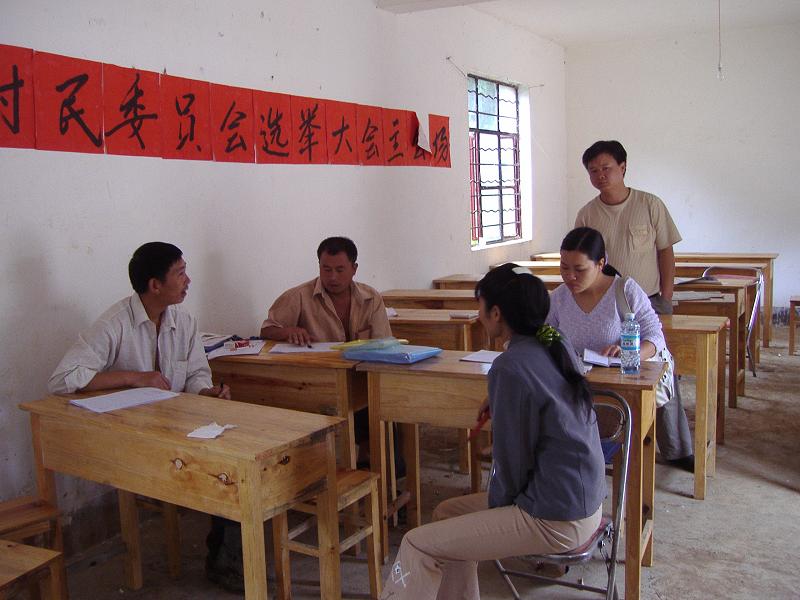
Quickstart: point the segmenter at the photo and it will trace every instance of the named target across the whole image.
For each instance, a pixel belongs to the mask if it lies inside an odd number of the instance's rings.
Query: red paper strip
[[[437,167],[445,167],[450,168],[451,164],[450,157],[450,146],[449,117],[436,115],[429,115],[429,127],[432,156],[431,161],[431,165]]]
[[[409,142],[408,164],[415,166],[430,166],[432,154],[419,147],[419,121],[414,111],[407,111],[407,134]]]
[[[29,49],[5,45],[0,45],[0,146],[20,148],[33,148],[35,144],[33,64],[33,51]]]
[[[110,154],[142,156],[161,156],[162,140],[161,124],[159,120],[159,111],[161,106],[159,73],[131,69],[104,63],[103,70],[104,123],[106,142],[106,152]]]
[[[348,164],[355,165],[359,164],[357,151],[356,132],[356,104],[336,101],[326,100],[326,116],[328,136],[328,147],[329,163],[334,164]]]
[[[386,156],[386,166],[404,166],[408,164],[408,159],[407,118],[406,111],[393,109],[388,109],[384,108],[382,111],[384,140],[384,148]]]
[[[41,52],[34,52],[33,60],[36,136],[36,149],[95,153],[104,153],[102,97],[102,63]]]
[[[188,79],[167,75],[161,75],[161,106],[160,115],[162,135],[162,157],[169,159],[213,160],[210,128],[210,91],[208,82]]]
[[[305,164],[324,164],[328,162],[326,117],[325,118],[325,100],[303,97],[291,96],[293,150],[292,154],[293,162]]]
[[[213,155],[215,161],[232,162],[255,162],[254,144],[253,103],[252,90],[243,88],[214,84],[210,84],[211,127]]]
[[[253,97],[255,124],[256,163],[290,163],[294,162],[292,155],[293,144],[291,109],[291,99],[289,95],[254,90]]]
[[[385,165],[382,128],[382,109],[379,107],[363,105],[357,105],[357,114],[356,118],[357,128],[357,138],[359,162],[363,165]]]

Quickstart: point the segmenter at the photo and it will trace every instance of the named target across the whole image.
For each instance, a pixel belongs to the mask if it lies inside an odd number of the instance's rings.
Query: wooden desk
[[[768,347],[771,340],[772,328],[773,295],[774,279],[774,262],[780,254],[776,253],[757,252],[741,253],[684,252],[683,252],[675,251],[675,260],[681,262],[688,261],[699,263],[709,262],[709,264],[720,263],[755,263],[760,264],[764,278],[764,296],[763,347]]]
[[[733,367],[728,375],[730,384],[734,387],[729,389],[729,406],[733,408],[737,407],[737,395],[744,395],[745,391],[746,357],[746,345],[749,308],[753,304],[756,280],[726,279],[720,278],[717,283],[709,282],[698,282],[683,284],[676,286],[676,291],[704,292],[720,294],[724,297],[729,294],[733,297],[735,304],[735,314],[731,311],[725,311],[730,320],[730,334],[729,339],[730,349],[729,366]],[[715,315],[719,316],[720,312],[709,312],[705,310],[699,313],[690,308],[683,306],[683,302],[677,302],[673,296],[674,314],[705,314],[711,316]],[[751,340],[751,352],[754,352],[755,338]]]
[[[403,308],[428,309],[469,310],[478,310],[478,302],[473,292],[463,289],[444,290],[438,289],[392,289],[381,293],[384,300],[385,305],[396,309]]]
[[[696,376],[696,402],[694,436],[695,469],[694,474],[694,498],[704,500],[706,493],[706,476],[714,476],[717,436],[716,432],[724,432],[724,420],[719,424],[717,407],[719,395],[717,391],[720,383],[724,386],[724,368],[719,370],[718,365],[724,365],[724,361],[720,362],[720,347],[724,355],[725,326],[728,319],[723,317],[689,316],[685,315],[661,315],[660,318],[667,345],[675,359],[677,373]]]
[[[485,274],[486,273],[480,274],[456,274],[438,278],[433,280],[433,286],[437,289],[449,289],[470,290],[474,290],[476,285]]]
[[[477,317],[468,319],[458,318],[450,318],[450,310],[409,309],[397,308],[398,316],[389,318],[394,337],[407,339],[413,344],[436,346],[446,350],[473,351],[491,346],[484,328]],[[466,429],[459,432],[459,472],[470,474],[473,487],[479,487],[481,476],[480,469],[472,470],[469,462],[470,446]]]
[[[408,524],[413,527],[421,524],[418,502],[420,496],[418,426],[422,423],[445,427],[466,428],[474,425],[478,408],[488,394],[486,378],[490,365],[459,361],[465,352],[445,351],[439,356],[411,365],[393,365],[361,362],[356,369],[368,372],[370,419],[371,469],[379,474],[386,472],[385,437],[385,422],[403,423],[408,487],[411,496],[408,505]],[[617,369],[592,369],[588,380],[595,388],[615,390],[630,403],[633,416],[633,430],[627,489],[626,524],[626,567],[625,598],[632,600],[640,598],[641,565],[652,566],[652,539],[654,510],[655,416],[655,387],[665,367],[663,363],[645,362],[639,376],[622,376]],[[381,485],[380,498],[384,529],[384,556],[388,556],[387,533],[387,504],[385,486]]]
[[[408,339],[411,344],[429,345],[451,350],[473,351],[487,346],[488,340],[484,329],[477,316],[469,318],[450,318],[450,310],[421,309],[397,308],[397,316],[388,317],[394,337]]]
[[[57,500],[54,477],[56,471],[118,487],[122,535],[127,548],[125,573],[128,588],[142,588],[141,553],[137,512],[134,493],[241,522],[246,599],[255,600],[267,599],[266,554],[263,523],[298,500],[316,496],[325,516],[319,523],[322,598],[341,598],[339,561],[334,432],[342,419],[234,402],[190,394],[182,394],[164,401],[103,414],[94,413],[68,404],[68,398],[53,396],[19,405],[30,413],[39,494],[56,506]],[[238,425],[215,440],[186,438],[189,431],[213,421]]]
[[[223,380],[231,389],[231,397],[237,401],[346,418],[347,423],[337,437],[339,465],[345,468],[356,468],[356,453],[354,435],[353,412],[367,406],[366,377],[355,371],[356,362],[343,359],[340,352],[289,354],[274,354],[268,352],[275,342],[267,342],[260,354],[216,358],[209,361],[215,381]]]

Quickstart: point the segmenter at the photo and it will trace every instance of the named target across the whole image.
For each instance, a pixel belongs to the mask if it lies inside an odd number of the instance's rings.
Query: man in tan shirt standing
[[[353,281],[357,268],[357,249],[352,240],[344,237],[331,237],[322,241],[318,248],[319,272],[318,277],[286,291],[273,303],[261,328],[262,338],[304,345],[313,341],[324,342],[377,338],[391,336],[391,331],[384,303],[379,293],[371,286]]]
[[[626,186],[624,180],[627,164],[627,153],[619,141],[597,141],[584,152],[582,159],[592,185],[601,193],[580,209],[576,218],[575,227],[590,227],[599,231],[604,239],[608,256],[607,261],[623,275],[633,278],[648,295],[654,310],[659,314],[672,314],[672,301],[675,271],[675,261],[673,245],[682,239],[664,203],[655,195]],[[662,457],[675,466],[690,471],[694,471],[693,445],[687,419],[681,402],[679,385],[676,376],[674,397],[657,411],[656,436]]]

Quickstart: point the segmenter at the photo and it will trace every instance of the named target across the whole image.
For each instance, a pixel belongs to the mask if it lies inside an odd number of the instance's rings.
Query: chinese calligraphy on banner
[[[431,153],[418,147],[419,122],[414,112],[222,85],[0,44],[0,147],[158,157],[167,159],[210,160],[223,162],[451,167],[449,117],[430,114],[428,135],[431,142]]]

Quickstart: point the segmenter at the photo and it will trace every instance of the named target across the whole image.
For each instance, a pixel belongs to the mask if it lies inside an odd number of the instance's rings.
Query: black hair
[[[621,143],[615,140],[604,141],[602,140],[594,143],[582,154],[582,162],[585,168],[588,168],[588,163],[601,154],[605,153],[611,155],[619,165],[620,164],[627,161],[627,153]]]
[[[141,294],[147,292],[150,279],[155,278],[164,283],[168,270],[182,258],[182,251],[177,247],[171,244],[163,242],[149,242],[139,247],[133,254],[128,266],[129,276],[134,291]]]
[[[494,305],[498,307],[504,320],[515,333],[535,337],[540,327],[544,324],[550,308],[550,299],[548,291],[542,281],[527,270],[520,272],[521,268],[513,263],[507,263],[489,271],[475,286],[475,299],[483,298],[486,310],[490,310]],[[572,386],[579,400],[585,403],[590,413],[592,409],[592,396],[588,383],[582,373],[577,370],[574,360],[566,346],[559,340],[554,340],[547,349],[556,366],[562,375]]]
[[[345,252],[351,263],[355,263],[357,259],[357,247],[351,239],[344,237],[329,237],[321,242],[317,250],[317,256],[319,260],[324,252],[331,255],[335,255],[341,252]]]
[[[621,274],[607,261],[606,249],[602,234],[598,231],[589,227],[578,227],[569,232],[562,241],[560,250],[565,251],[577,251],[583,253],[592,261],[597,263],[602,259],[606,259],[602,271],[603,275],[616,276]]]

